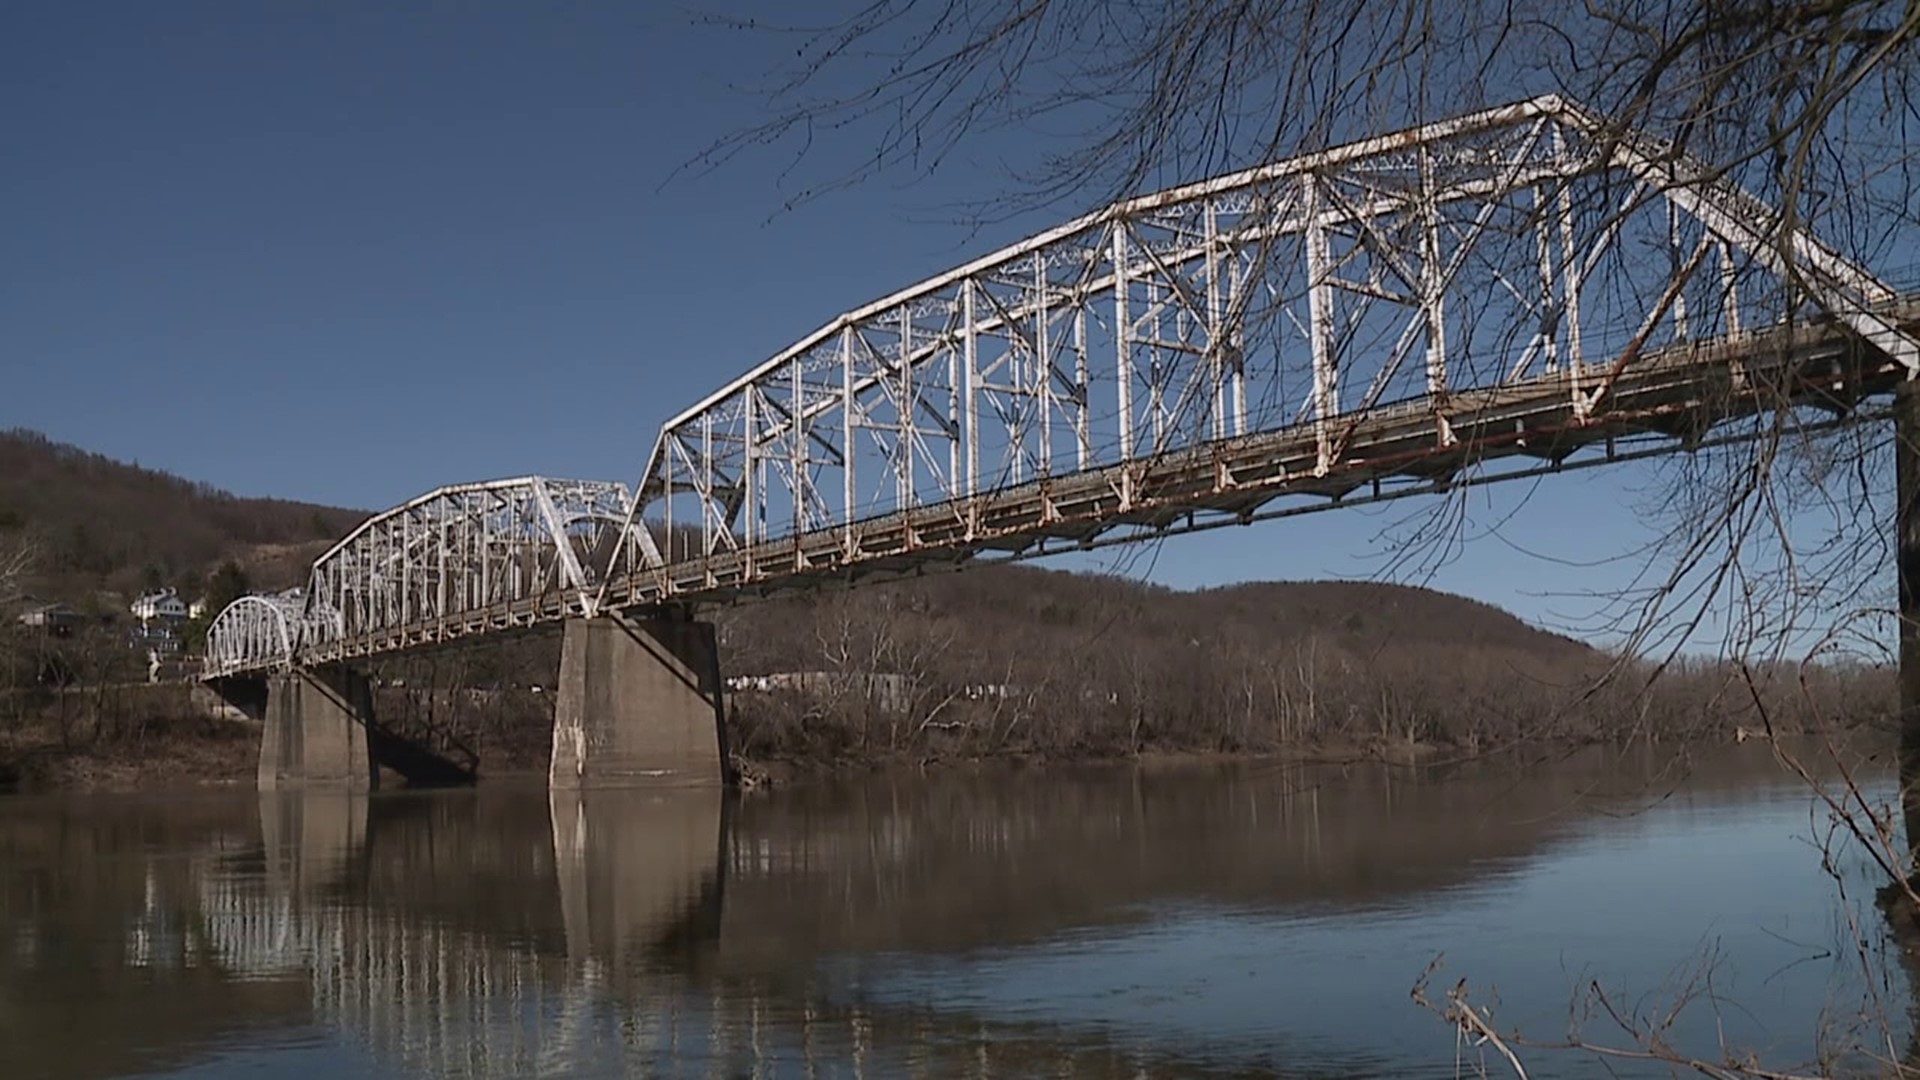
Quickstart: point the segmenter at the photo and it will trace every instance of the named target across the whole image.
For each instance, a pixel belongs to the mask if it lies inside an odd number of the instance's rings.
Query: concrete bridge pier
[[[723,687],[714,627],[676,609],[651,618],[616,616],[572,619],[565,622],[554,718],[549,787],[560,789],[601,786],[695,786],[724,784],[728,780],[724,733]]]
[[[314,669],[301,669],[270,676],[256,785],[261,792],[295,788],[327,788],[353,791],[376,789],[378,776],[368,731],[374,717],[372,686],[365,675],[340,665]]]

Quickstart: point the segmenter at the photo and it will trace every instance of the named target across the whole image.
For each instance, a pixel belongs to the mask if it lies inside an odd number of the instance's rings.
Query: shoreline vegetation
[[[823,782],[869,772],[1049,768],[1124,765],[1143,767],[1244,763],[1299,767],[1378,765],[1437,768],[1510,756],[1571,753],[1587,749],[1670,748],[1676,756],[1696,748],[1770,737],[1736,726],[1626,742],[1547,735],[1473,747],[1431,742],[1326,741],[1269,749],[1199,749],[1144,746],[1132,753],[1069,755],[1017,750],[971,755],[928,755],[879,751],[870,756],[837,758],[732,756],[745,789]],[[105,739],[89,737],[69,748],[30,726],[0,739],[0,794],[162,793],[227,788],[251,789],[255,782],[260,732],[259,722],[203,715],[152,717],[138,734]],[[480,783],[545,780],[546,751],[495,756],[482,764]],[[1841,736],[1849,741],[1891,730],[1879,724],[1849,724]],[[397,775],[383,774],[381,790],[405,786]],[[1775,731],[1782,739],[1811,733],[1806,729]]]
[[[1681,660],[1659,674],[1471,600],[1419,588],[1361,583],[1263,583],[1185,592],[1118,579],[1018,567],[999,567],[721,610],[716,616],[724,670],[735,673],[728,694],[728,746],[746,786],[779,785],[875,769],[1217,760],[1425,765],[1496,756],[1508,749],[1700,745],[1837,728],[1893,730],[1894,674],[1887,666],[1816,664],[1757,671],[1752,689],[1738,664]],[[209,692],[183,684],[15,685],[0,695],[0,790],[137,790],[253,783],[260,726],[219,708]],[[378,666],[376,713],[384,728],[476,764],[482,779],[545,774],[559,643],[550,636]]]

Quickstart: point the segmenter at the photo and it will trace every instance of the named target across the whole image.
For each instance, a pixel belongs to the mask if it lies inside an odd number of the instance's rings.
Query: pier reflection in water
[[[1567,995],[1584,974],[1651,991],[1711,935],[1725,958],[1721,989],[1741,1005],[1728,1022],[1734,1040],[1793,1062],[1810,1055],[1822,1007],[1856,993],[1842,963],[1793,963],[1834,945],[1839,908],[1810,848],[1806,797],[1759,754],[1729,753],[1702,764],[1670,798],[1647,799],[1657,762],[1571,761],[1519,771],[1491,766],[1450,775],[1233,767],[874,778],[734,800],[717,793],[549,792],[514,787],[432,795],[22,799],[0,803],[0,1075],[80,1077],[181,1070],[212,1075],[259,1066],[393,1076],[706,1075],[1451,1075],[1454,1043],[1442,1024],[1407,1003],[1406,990],[1435,951],[1503,992],[1503,1018],[1551,1036],[1565,1032]],[[1535,1072],[1584,1071],[1588,1062],[1548,1059]]]

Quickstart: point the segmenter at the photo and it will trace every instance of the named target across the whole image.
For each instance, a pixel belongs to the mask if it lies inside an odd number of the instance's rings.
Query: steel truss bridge
[[[442,488],[370,519],[317,560],[299,595],[238,600],[209,629],[209,678],[391,654],[577,617],[676,603],[720,602],[783,590],[1094,547],[1695,447],[1757,417],[1798,426],[1811,408],[1839,418],[1920,371],[1920,306],[1703,162],[1561,98],[1543,97],[1118,202],[840,316],[665,423],[637,485],[531,477]]]

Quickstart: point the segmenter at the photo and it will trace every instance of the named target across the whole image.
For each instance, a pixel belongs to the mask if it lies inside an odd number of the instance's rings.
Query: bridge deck
[[[1895,386],[1905,370],[1833,322],[1778,327],[1555,371],[1514,383],[1408,400],[1332,421],[1324,429],[1335,449],[1329,469],[1318,469],[1323,428],[1314,422],[1212,442],[1159,457],[1042,479],[976,496],[694,558],[605,582],[602,609],[632,609],[668,604],[726,602],[830,584],[951,568],[981,557],[1020,558],[1250,519],[1276,499],[1308,498],[1288,514],[1336,508],[1353,492],[1368,487],[1368,499],[1436,493],[1467,480],[1466,470],[1517,459],[1528,465],[1472,477],[1476,484],[1559,468],[1574,454],[1625,438],[1655,436],[1655,452],[1685,452],[1717,425],[1791,406],[1814,406],[1842,413]],[[322,663],[444,646],[480,635],[537,629],[586,612],[581,594],[561,591],[517,603],[307,647],[298,654],[301,663]],[[1913,328],[1920,302],[1910,297],[1882,310],[1900,326]]]

